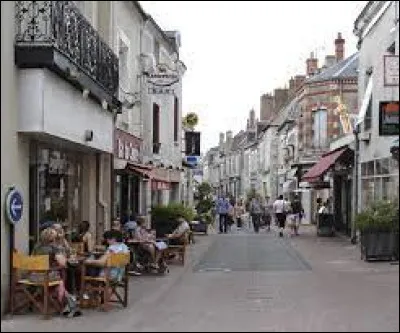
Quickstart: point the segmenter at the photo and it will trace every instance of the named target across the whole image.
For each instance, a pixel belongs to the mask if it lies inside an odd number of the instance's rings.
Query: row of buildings
[[[289,197],[295,193],[300,193],[308,222],[313,222],[317,197],[330,200],[337,230],[351,234],[355,211],[362,209],[375,200],[386,199],[397,200],[399,184],[398,153],[399,118],[399,16],[398,1],[369,1],[354,23],[354,33],[358,38],[358,51],[348,57],[345,53],[345,38],[339,33],[332,43],[333,55],[327,55],[322,66],[312,52],[306,61],[305,74],[297,75],[289,79],[288,88],[275,89],[273,93],[261,96],[259,120],[251,110],[245,129],[234,135],[230,132],[220,134],[219,145],[210,149],[203,158],[204,179],[212,184],[217,194],[225,194],[245,198],[251,190],[274,199],[281,194]]]
[[[6,213],[1,216],[1,294],[6,296],[10,273],[10,246],[27,253],[38,238],[41,223],[49,220],[62,222],[71,231],[84,219],[90,222],[92,231],[99,241],[113,218],[124,218],[133,213],[147,215],[153,205],[175,201],[180,202],[190,198],[187,175],[182,163],[182,78],[187,68],[180,58],[181,37],[179,31],[164,31],[136,1],[1,1],[1,176],[1,205],[3,213],[7,208],[5,200],[11,188],[17,188],[23,196],[23,217],[13,229],[5,220]],[[4,313],[6,297],[1,297],[1,312]]]

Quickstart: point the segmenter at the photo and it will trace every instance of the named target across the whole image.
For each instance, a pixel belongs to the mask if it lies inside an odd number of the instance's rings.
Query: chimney
[[[297,92],[302,86],[306,78],[304,75],[296,75],[294,78],[294,91]]]
[[[262,121],[268,121],[272,118],[273,114],[273,96],[270,94],[265,94],[261,96],[260,101],[260,116]]]
[[[274,112],[277,113],[280,111],[283,106],[287,103],[288,99],[288,89],[284,88],[278,88],[274,90]]]
[[[344,59],[345,53],[344,47],[345,41],[342,37],[342,35],[339,31],[337,38],[335,40],[335,51],[336,61],[338,62]]]
[[[226,146],[228,150],[230,150],[233,142],[233,135],[232,130],[231,132],[230,130],[226,132]]]
[[[306,60],[306,70],[307,76],[311,76],[317,73],[318,71],[318,59],[316,58],[314,58],[314,52],[311,52],[310,56],[311,57]]]
[[[289,89],[291,92],[294,88],[294,82],[295,82],[293,77],[291,77],[289,81]]]
[[[223,149],[224,143],[224,133],[220,133],[219,136],[219,147],[220,151],[221,151],[225,150]]]
[[[323,65],[327,68],[328,68],[336,64],[336,56],[334,55],[326,55],[325,60],[325,64]]]

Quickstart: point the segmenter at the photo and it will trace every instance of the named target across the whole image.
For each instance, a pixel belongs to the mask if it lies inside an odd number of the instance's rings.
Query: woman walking
[[[283,233],[285,228],[286,216],[286,205],[282,195],[280,195],[273,205],[273,209],[279,226],[279,236],[283,238]]]

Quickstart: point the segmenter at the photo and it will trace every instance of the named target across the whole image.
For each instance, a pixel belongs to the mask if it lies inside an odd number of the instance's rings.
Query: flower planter
[[[393,260],[398,259],[398,253],[399,241],[397,232],[387,231],[370,230],[366,230],[361,232],[361,259],[368,261],[372,259],[379,260]]]
[[[190,227],[193,232],[200,233],[208,234],[208,224],[202,221],[194,221],[190,223]]]

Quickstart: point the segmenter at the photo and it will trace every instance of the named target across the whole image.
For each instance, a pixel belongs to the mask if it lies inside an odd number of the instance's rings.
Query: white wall
[[[24,212],[22,220],[16,228],[16,234],[15,245],[20,251],[27,252],[28,250],[29,218],[29,202],[28,198],[29,192],[29,140],[25,138],[17,133],[18,127],[18,71],[14,64],[14,22],[15,14],[14,1],[6,2],[2,0],[1,5],[1,123],[1,211],[4,212],[4,207],[5,197],[11,185],[15,185],[22,193],[24,197]],[[1,213],[1,220],[1,315],[2,317],[6,309],[6,303],[8,299],[9,267],[9,225],[5,218],[5,214]]]
[[[74,88],[68,83],[53,73],[46,69],[28,69],[19,71],[19,87],[20,91],[19,118],[19,131],[28,133],[33,132],[46,133],[88,147],[97,149],[106,152],[112,153],[113,149],[113,116],[111,112],[102,109],[100,105],[89,99],[84,99],[80,91]],[[93,130],[93,140],[87,143],[84,138],[86,130]]]
[[[379,158],[390,157],[390,145],[397,136],[391,136],[387,137],[379,136],[379,101],[399,100],[399,87],[384,87],[384,69],[383,56],[387,54],[387,49],[394,41],[396,44],[396,55],[399,56],[399,23],[397,23],[397,30],[393,33],[389,32],[394,26],[394,19],[395,15],[394,8],[394,1],[392,4],[374,27],[362,42],[360,50],[359,61],[359,92],[358,96],[359,100],[358,104],[360,109],[368,80],[366,71],[371,65],[373,69],[372,77],[373,81],[373,94],[372,92],[373,104],[372,109],[373,116],[371,132],[371,142],[368,144],[360,144],[361,151],[360,158],[361,162]]]
[[[121,42],[128,46],[128,56],[126,77],[127,81],[124,85],[123,90],[132,93],[138,93],[137,97],[130,96],[125,94],[120,90],[120,98],[126,98],[131,102],[140,99],[141,81],[139,75],[141,71],[140,57],[141,49],[141,37],[144,21],[131,2],[124,1],[112,1],[113,13],[113,27],[112,31],[113,37],[113,47],[114,51],[118,56],[120,50]],[[143,137],[142,120],[142,109],[138,102],[132,109],[124,108],[122,114],[117,116],[116,126],[138,137]]]

